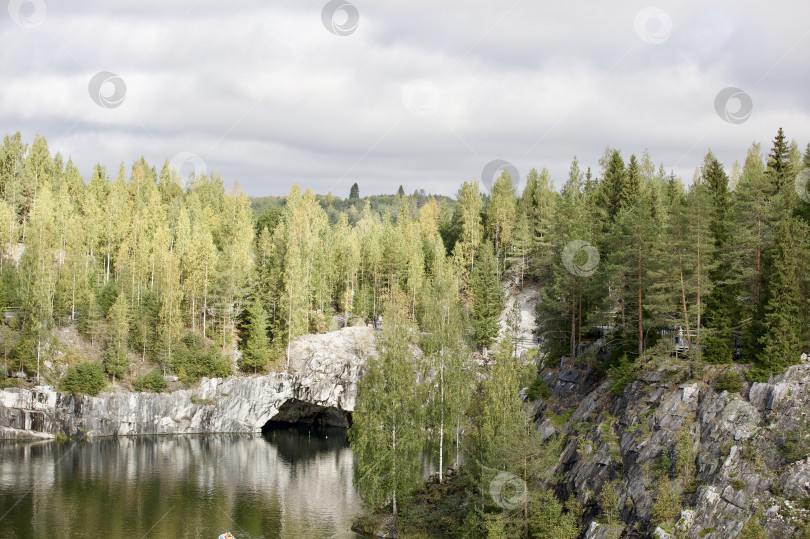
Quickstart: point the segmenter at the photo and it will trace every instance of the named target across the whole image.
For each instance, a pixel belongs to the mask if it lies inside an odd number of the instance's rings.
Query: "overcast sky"
[[[574,155],[598,172],[597,161],[607,145],[620,149],[625,159],[649,149],[654,161],[688,180],[710,147],[729,170],[755,140],[767,150],[779,126],[804,149],[810,138],[810,4],[807,0],[686,2],[617,0],[384,2],[379,0],[213,1],[10,0],[7,14],[0,12],[0,124],[4,135],[19,130],[29,143],[37,132],[47,137],[51,150],[72,157],[86,178],[97,161],[114,176],[122,160],[129,167],[141,154],[158,167],[168,158],[185,174],[193,170],[220,173],[228,186],[236,180],[248,195],[285,194],[292,183],[345,197],[356,180],[363,195],[421,188],[433,193],[454,195],[462,181],[481,176],[486,164],[498,158],[514,165],[523,180],[531,167],[548,168],[559,189]]]

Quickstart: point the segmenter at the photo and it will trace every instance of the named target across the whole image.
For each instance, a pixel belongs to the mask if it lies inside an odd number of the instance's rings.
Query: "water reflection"
[[[237,539],[271,537],[328,537],[348,529],[354,516],[360,511],[360,499],[352,487],[353,458],[343,429],[294,428],[247,435],[154,436],[39,443],[0,442],[0,537],[213,538],[229,528]]]

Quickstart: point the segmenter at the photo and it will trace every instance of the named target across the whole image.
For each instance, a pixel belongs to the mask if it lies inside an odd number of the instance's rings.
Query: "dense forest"
[[[779,130],[766,155],[758,143],[728,172],[710,151],[687,183],[654,163],[648,152],[625,159],[618,149],[606,148],[596,175],[574,160],[559,192],[546,170],[530,170],[522,194],[505,171],[485,194],[476,179],[463,183],[455,199],[427,196],[424,192],[362,198],[356,183],[346,200],[293,186],[286,197],[250,200],[235,187],[227,193],[218,175],[192,177],[185,185],[166,161],[159,170],[141,159],[111,175],[99,164],[86,182],[70,159],[51,154],[43,136],[26,145],[19,133],[5,137],[0,155],[0,334],[5,369],[54,383],[68,391],[97,392],[110,382],[142,390],[161,390],[169,373],[188,385],[203,377],[286,369],[286,349],[293,338],[383,316],[377,359],[369,360],[350,434],[359,463],[356,484],[371,508],[396,513],[419,483],[419,460],[426,447],[441,459],[456,458],[462,445],[469,465],[469,490],[481,496],[454,524],[495,535],[514,528],[530,536],[554,528],[555,537],[576,537],[578,515],[575,500],[561,505],[548,488],[534,488],[520,511],[501,512],[509,500],[494,505],[481,494],[507,468],[545,486],[544,465],[555,451],[554,441],[540,444],[517,395],[525,385],[542,394],[533,357],[517,356],[512,338],[516,313],[506,313],[506,338],[498,339],[506,279],[543,288],[537,309],[538,360],[582,357],[613,377],[617,385],[650,355],[678,353],[691,362],[749,364],[749,380],[764,380],[798,361],[810,341],[810,202],[808,191],[809,144],[804,153]],[[58,336],[73,330],[97,352],[90,359]]]

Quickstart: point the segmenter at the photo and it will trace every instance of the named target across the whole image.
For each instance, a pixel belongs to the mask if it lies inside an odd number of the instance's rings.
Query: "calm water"
[[[343,429],[303,429],[276,430],[258,435],[153,436],[97,439],[85,441],[28,443],[0,442],[0,538],[211,538],[229,529],[237,539],[288,537],[293,538],[346,537],[353,518],[361,511],[361,502],[353,487],[353,457]]]

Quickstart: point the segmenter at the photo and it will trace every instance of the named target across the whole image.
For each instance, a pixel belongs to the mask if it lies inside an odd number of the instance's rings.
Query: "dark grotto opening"
[[[262,428],[262,432],[288,428],[293,426],[338,427],[346,429],[351,425],[351,413],[332,407],[325,407],[305,402],[295,399],[291,399],[283,404],[277,414],[268,420]]]

